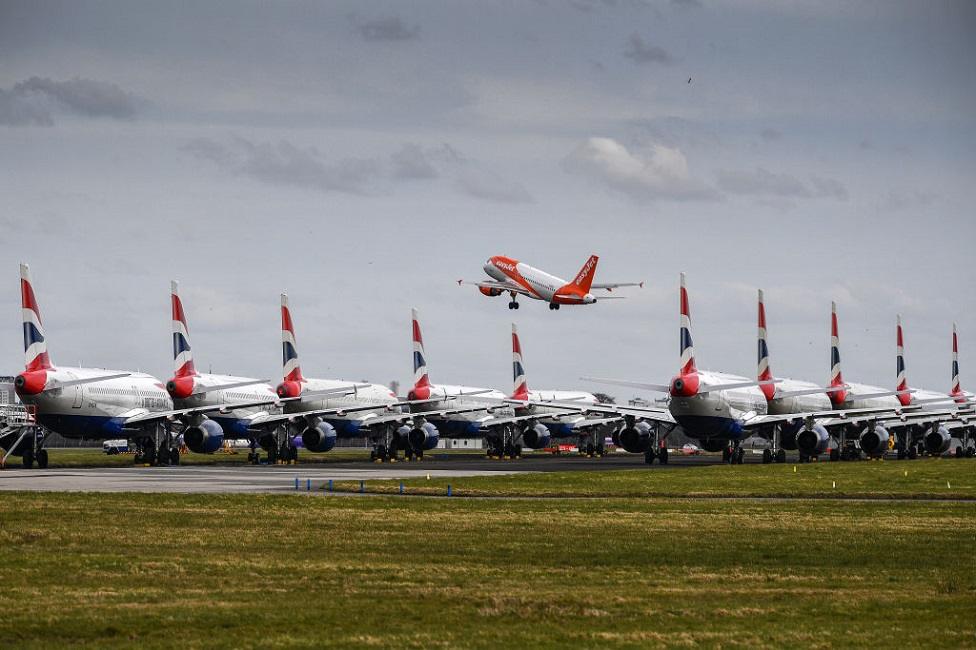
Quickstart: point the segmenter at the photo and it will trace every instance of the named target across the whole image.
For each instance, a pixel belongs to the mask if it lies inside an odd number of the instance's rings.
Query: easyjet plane
[[[491,280],[473,281],[458,280],[458,284],[475,284],[484,296],[494,297],[506,292],[510,294],[509,309],[519,309],[517,297],[521,295],[534,299],[548,302],[550,310],[558,310],[563,303],[569,305],[592,304],[598,300],[590,291],[603,290],[609,292],[616,288],[634,286],[643,287],[644,282],[618,283],[593,283],[599,257],[592,254],[571,282],[569,282],[514,259],[503,256],[494,256],[488,259],[483,268]]]

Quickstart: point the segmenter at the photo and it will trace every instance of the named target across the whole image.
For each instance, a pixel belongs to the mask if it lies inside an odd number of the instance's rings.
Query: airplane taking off
[[[605,290],[609,292],[617,288],[634,286],[643,287],[644,282],[618,283],[593,283],[599,257],[592,254],[571,282],[569,282],[521,262],[504,256],[494,256],[488,259],[483,268],[491,280],[473,281],[458,280],[459,285],[467,283],[477,286],[483,295],[494,297],[506,292],[510,294],[509,309],[518,309],[517,296],[523,295],[529,298],[548,302],[550,310],[558,310],[562,304],[570,305],[593,304],[598,300],[590,291],[597,290]]]

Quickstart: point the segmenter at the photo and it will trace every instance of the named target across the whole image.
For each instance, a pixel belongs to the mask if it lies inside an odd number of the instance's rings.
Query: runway
[[[0,472],[0,491],[166,492],[175,493],[278,493],[295,491],[295,478],[299,480],[301,490],[305,490],[307,480],[318,486],[330,480],[346,481],[420,478],[429,475],[434,478],[501,475],[522,472],[615,470],[629,469],[668,470],[717,463],[715,457],[675,457],[668,466],[646,465],[640,455],[616,454],[602,458],[530,456],[517,460],[490,460],[478,455],[443,454],[417,463],[377,464],[357,460],[287,466],[207,465],[171,467],[77,468],[37,470],[7,469]]]

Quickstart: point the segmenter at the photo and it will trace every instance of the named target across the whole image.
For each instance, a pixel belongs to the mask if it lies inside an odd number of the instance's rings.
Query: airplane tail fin
[[[517,331],[517,327],[513,322],[512,327],[513,378],[513,391],[512,398],[518,400],[529,400],[528,388],[524,369],[520,342]]]
[[[576,275],[572,285],[577,288],[585,294],[590,292],[591,287],[596,270],[599,257],[596,255],[591,255],[587,261]]]
[[[418,317],[418,313],[416,309],[412,309],[412,328],[413,360],[415,388],[428,388],[430,385],[424,351],[424,346]]]
[[[897,315],[896,320],[896,391],[908,391],[908,386],[904,356],[904,349],[903,332],[900,315]],[[903,406],[909,406],[911,403],[911,395],[906,392],[899,392],[897,397]]]
[[[842,376],[839,346],[839,333],[836,302],[832,301],[831,306],[831,367],[829,385],[831,387],[838,387],[844,385],[844,381]],[[842,390],[828,391],[828,396],[835,405],[840,404],[846,401],[846,392]]]
[[[21,262],[20,266],[23,328],[25,356],[25,367],[27,371],[50,369],[52,366],[47,349],[45,336],[38,305],[35,296],[29,266]]]
[[[189,341],[188,326],[179,293],[179,285],[177,281],[171,281],[172,334],[173,343],[174,377],[181,377],[192,376],[196,374],[191,347]]]
[[[769,354],[767,342],[766,319],[764,304],[764,297],[762,289],[758,289],[758,355],[757,378],[760,382],[772,380],[772,375],[769,360]],[[760,388],[768,400],[773,399],[776,391],[775,385],[771,383],[761,384]]]
[[[695,361],[693,344],[691,331],[690,307],[686,285],[685,273],[680,273],[680,297],[679,302],[680,318],[679,322],[680,332],[680,374],[685,375],[692,374],[697,372]]]
[[[283,361],[283,381],[304,381],[297,353],[296,339],[292,320],[290,312],[287,294],[281,293],[281,326]]]
[[[950,395],[955,396],[960,396],[964,395],[960,382],[958,356],[958,340],[956,328],[956,324],[953,322],[952,333],[952,349],[951,386]]]

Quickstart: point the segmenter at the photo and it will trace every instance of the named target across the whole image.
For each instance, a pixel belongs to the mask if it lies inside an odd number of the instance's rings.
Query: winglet
[[[191,346],[189,340],[188,327],[179,292],[179,283],[173,279],[171,284],[172,339],[173,343],[174,377],[186,377],[196,375]]]
[[[22,303],[22,315],[25,357],[25,370],[30,371],[48,369],[52,367],[46,344],[46,340],[38,304],[34,292],[29,266],[24,263],[20,263],[20,279]]]
[[[281,329],[283,360],[283,381],[304,381],[297,353],[296,339],[287,294],[281,293]]]

